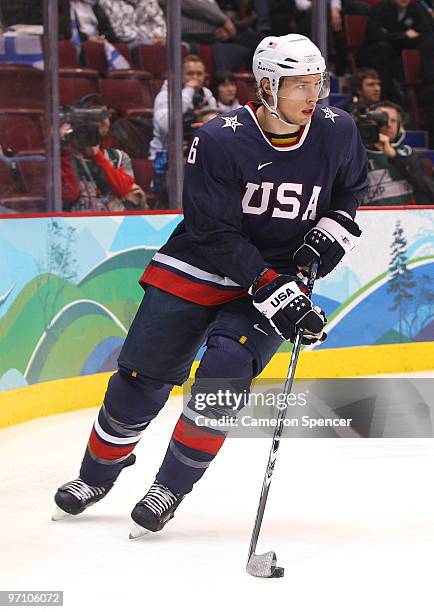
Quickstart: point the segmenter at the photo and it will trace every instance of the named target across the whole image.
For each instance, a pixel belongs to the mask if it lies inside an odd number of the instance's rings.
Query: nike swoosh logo
[[[262,333],[263,333],[263,334],[268,336],[268,333],[264,331],[264,330],[259,327],[259,324],[254,324],[253,328]]]
[[[264,167],[268,165],[274,163],[272,162],[266,162],[268,163],[259,164],[258,167],[258,171],[262,169]]]

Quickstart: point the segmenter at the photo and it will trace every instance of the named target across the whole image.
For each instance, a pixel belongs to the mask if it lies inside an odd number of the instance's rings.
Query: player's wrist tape
[[[248,290],[248,294],[252,295],[260,288],[265,285],[271,282],[279,276],[279,274],[270,268],[266,267],[259,273]]]

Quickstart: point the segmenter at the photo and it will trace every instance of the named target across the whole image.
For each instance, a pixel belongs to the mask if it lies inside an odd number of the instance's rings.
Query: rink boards
[[[117,356],[142,294],[137,281],[147,263],[181,220],[181,214],[159,214],[138,215],[33,217],[0,219],[0,258],[3,264],[0,282],[0,427],[36,417],[98,404],[102,397],[109,373],[115,369]],[[332,377],[426,370],[434,369],[434,207],[419,208],[363,210],[358,218],[365,237],[356,252],[350,254],[332,277],[318,281],[315,291],[316,301],[328,314],[329,339],[319,348],[303,351],[298,372],[299,377]],[[284,376],[291,346],[286,343],[263,374],[272,377]]]

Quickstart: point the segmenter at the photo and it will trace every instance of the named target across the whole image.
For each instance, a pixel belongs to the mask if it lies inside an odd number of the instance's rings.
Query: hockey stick
[[[250,575],[258,577],[283,577],[284,573],[284,567],[277,567],[277,558],[275,552],[271,551],[258,555],[255,553],[271,482],[283,429],[283,425],[286,415],[287,407],[285,404],[285,408],[280,411],[279,418],[273,436],[272,443],[262,487],[258,508],[253,531],[251,539],[246,570]],[[303,329],[299,328],[296,334],[294,342],[283,392],[286,397],[291,392],[302,341]],[[308,295],[311,296],[318,269],[318,261],[314,261],[311,266],[309,276],[308,285]]]

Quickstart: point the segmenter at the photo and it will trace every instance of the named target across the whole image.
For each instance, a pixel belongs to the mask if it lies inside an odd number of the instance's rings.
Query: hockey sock
[[[129,458],[140,438],[142,433],[167,401],[172,385],[166,384],[140,376],[135,372],[118,371],[110,379],[104,401],[92,429],[80,471],[80,478],[89,485],[96,486],[103,486],[114,482],[123,468],[131,462]]]
[[[222,417],[230,418],[235,415],[234,404],[228,401],[226,391],[230,393],[242,393],[248,391],[253,375],[253,356],[247,348],[232,339],[220,336],[212,336],[208,341],[206,350],[197,371],[191,397],[176,425],[164,459],[156,478],[162,484],[176,494],[185,494],[191,491],[195,483],[202,477],[224,442],[228,428],[224,425],[211,426],[202,424],[205,418],[218,419]],[[220,391],[225,400],[221,405],[217,405],[209,398]]]

